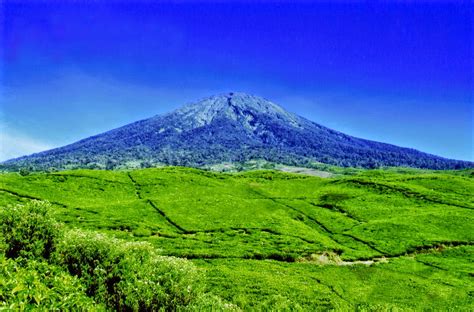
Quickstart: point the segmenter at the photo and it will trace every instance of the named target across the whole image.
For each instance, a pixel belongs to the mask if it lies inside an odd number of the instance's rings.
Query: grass
[[[226,299],[248,310],[272,306],[272,298],[277,298],[280,303],[288,302],[288,308],[295,306],[305,311],[334,309],[339,310],[387,309],[394,308],[401,310],[416,309],[451,310],[472,310],[472,297],[468,294],[473,291],[472,280],[465,272],[455,273],[458,262],[456,256],[448,256],[453,263],[447,264],[448,272],[428,266],[418,261],[418,257],[401,257],[384,264],[371,266],[357,265],[353,266],[315,265],[311,263],[289,263],[272,261],[240,260],[214,260],[205,262],[201,260],[198,264],[207,268],[208,284],[209,289],[216,290]],[[463,253],[458,256],[461,263],[467,264],[466,254],[473,254],[473,247],[461,249]],[[445,256],[441,253],[431,257],[441,259]],[[470,267],[472,273],[472,263]]]
[[[112,234],[122,239],[148,241],[164,255],[188,258],[206,272],[206,284],[209,291],[245,310],[328,310],[378,310],[403,309],[472,310],[474,289],[472,281],[474,270],[474,175],[472,170],[454,171],[435,171],[407,169],[359,170],[324,178],[267,170],[232,173],[220,173],[180,167],[122,171],[77,170],[52,173],[34,173],[26,176],[10,173],[0,174],[0,202],[2,206],[38,199],[51,201],[57,219],[70,227],[87,229]],[[339,261],[322,264],[312,260],[323,254],[331,254]],[[364,265],[359,261],[376,259],[374,265]],[[379,261],[383,256],[388,261]]]

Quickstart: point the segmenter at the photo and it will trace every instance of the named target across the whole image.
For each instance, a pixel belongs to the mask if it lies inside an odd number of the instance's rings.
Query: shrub
[[[29,258],[41,258],[48,259],[52,253],[54,251],[60,235],[60,229],[59,225],[54,219],[50,211],[50,204],[46,202],[37,201],[33,201],[23,205],[19,205],[9,206],[0,211],[1,230],[3,238],[3,247],[5,254],[8,258],[16,258],[20,257]]]
[[[148,311],[161,310],[175,310],[178,306],[185,307],[194,301],[202,292],[202,287],[200,281],[200,274],[193,264],[187,260],[171,257],[159,256],[149,243],[126,242],[100,234],[75,230],[68,232],[58,248],[56,263],[64,266],[72,274],[78,276],[86,287],[87,294],[94,297],[97,301],[106,303],[108,307],[118,310]]]
[[[48,203],[35,201],[24,205],[10,206],[1,211],[0,252],[0,308],[20,310],[40,309],[47,310],[102,310],[106,308],[123,311],[148,311],[205,310],[211,306],[214,311],[237,310],[235,306],[224,304],[219,298],[204,294],[200,273],[192,263],[184,259],[160,256],[150,244],[145,242],[127,242],[101,234],[76,230],[61,232],[58,224],[51,216]],[[103,305],[95,305],[93,300]]]
[[[235,311],[242,311],[237,305],[229,303],[224,302],[220,297],[208,294],[203,294],[197,298],[192,302],[188,305],[184,307],[180,307],[176,310],[181,311],[208,311],[219,312],[230,311],[228,312]]]
[[[22,265],[12,259],[6,259],[0,255],[0,299],[0,310],[16,310],[20,311],[27,310],[72,310],[95,311],[106,310],[103,306],[97,304],[84,293],[84,288],[78,279],[71,276],[57,267],[51,265],[45,262],[31,259]]]
[[[25,168],[21,168],[19,171],[19,174],[22,176],[26,176],[30,174],[30,170]]]
[[[66,233],[63,239],[58,246],[54,261],[67,269],[69,273],[80,278],[83,282],[87,289],[86,291],[88,295],[97,297],[99,301],[104,301],[101,299],[107,299],[107,286],[103,284],[107,282],[110,284],[113,280],[109,282],[106,278],[113,273],[112,272],[120,261],[118,252],[114,245],[116,243],[114,239],[106,239],[103,235],[75,230]]]
[[[261,304],[260,308],[265,311],[292,311],[290,312],[299,311],[306,311],[297,303],[292,301],[288,298],[282,295],[278,294],[277,295],[273,295],[269,296],[262,301]]]

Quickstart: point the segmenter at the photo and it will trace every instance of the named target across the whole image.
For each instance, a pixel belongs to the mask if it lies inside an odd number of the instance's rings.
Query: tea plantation
[[[362,170],[326,178],[267,170],[238,173],[220,173],[180,167],[120,171],[82,170],[30,174],[6,173],[0,175],[0,205],[3,215],[3,228],[0,285],[0,306],[14,308],[36,307],[60,309],[54,296],[79,298],[68,307],[126,310],[245,310],[303,311],[328,310],[358,311],[435,310],[471,311],[474,307],[474,170],[436,171],[406,169]],[[37,201],[48,201],[51,207],[39,214],[57,222],[58,232],[48,254],[33,252],[50,248],[29,242],[19,244],[16,235],[31,240],[40,223],[36,206],[48,206]],[[44,291],[39,295],[25,293],[31,279]],[[18,244],[17,255],[11,252],[13,244]]]

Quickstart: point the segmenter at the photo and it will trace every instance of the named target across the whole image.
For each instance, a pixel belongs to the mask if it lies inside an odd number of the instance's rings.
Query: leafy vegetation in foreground
[[[94,301],[110,308],[120,308],[124,302],[132,308],[141,309],[139,301],[149,302],[157,299],[163,305],[173,307],[224,307],[223,301],[231,302],[245,310],[381,310],[402,309],[473,310],[474,238],[474,176],[472,170],[449,172],[423,171],[408,169],[361,171],[348,175],[323,178],[272,171],[257,171],[233,174],[218,173],[186,168],[169,167],[129,171],[106,171],[80,170],[52,173],[36,173],[23,176],[13,173],[1,175],[0,205],[27,203],[35,199],[48,200],[58,220],[66,224],[59,242],[54,244],[52,256],[40,252],[43,245],[24,247],[31,269],[16,268],[11,255],[2,258],[2,270],[14,271],[19,280],[32,271],[47,289],[56,289],[42,273],[41,265],[52,266],[56,283],[70,287],[84,295],[84,307]],[[149,276],[159,281],[168,266],[205,272],[196,277],[192,274],[169,276],[176,288],[138,288],[117,283],[111,292],[103,288],[105,279],[117,277],[134,285]],[[193,286],[197,294],[191,300],[185,296],[186,282]],[[94,263],[99,263],[104,275],[91,274]],[[161,262],[155,272],[154,265],[139,267],[132,263],[150,263]],[[186,261],[169,256],[191,259],[193,265]],[[9,302],[18,296],[0,299]],[[93,280],[92,276],[102,276],[103,280]],[[49,234],[41,236],[47,241]]]
[[[49,213],[48,203],[34,201],[25,205],[10,206],[2,211],[2,253],[0,257],[2,276],[0,283],[0,308],[19,310],[38,308],[56,310],[60,309],[109,310],[131,311],[186,310],[210,305],[217,310],[230,310],[232,306],[227,306],[217,299],[203,293],[203,286],[200,280],[201,274],[192,263],[184,259],[162,256],[147,242],[126,242],[101,234],[80,230],[59,230],[59,225]]]

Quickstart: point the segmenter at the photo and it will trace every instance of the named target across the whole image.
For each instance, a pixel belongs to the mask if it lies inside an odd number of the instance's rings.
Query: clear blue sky
[[[473,160],[473,112],[472,107],[473,81],[473,7],[468,1],[416,4],[276,4],[235,3],[231,4],[195,4],[183,0],[181,4],[151,4],[144,1],[134,3],[85,1],[53,1],[36,4],[31,1],[2,2],[1,22],[0,160],[66,144],[136,120],[167,112],[184,104],[215,93],[241,91],[265,97],[289,110],[321,124],[357,136],[409,147],[451,158]]]

